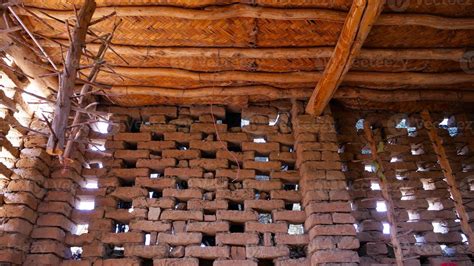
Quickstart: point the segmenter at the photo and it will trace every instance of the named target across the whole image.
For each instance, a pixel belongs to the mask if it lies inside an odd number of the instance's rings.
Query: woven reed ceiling
[[[102,71],[97,81],[114,87],[110,90],[99,92],[104,101],[120,105],[131,106],[166,103],[222,103],[243,104],[247,102],[292,97],[302,98],[310,96],[334,49],[352,0],[239,0],[140,0],[97,0],[96,19],[116,11],[116,16],[90,27],[97,33],[109,33],[117,20],[123,20],[112,41],[114,49],[122,58],[110,52],[105,57],[112,71]],[[387,93],[416,92],[445,94],[449,100],[449,92],[470,93],[474,88],[474,75],[462,63],[462,59],[474,45],[474,5],[467,0],[451,1],[411,1],[401,2],[388,0],[384,11],[372,29],[360,53],[336,94],[336,98],[355,99],[361,97],[367,100],[387,101]],[[72,2],[78,6],[82,1],[59,0],[23,0],[28,12],[21,9],[17,10],[27,27],[39,37],[41,45],[59,66],[63,62],[59,43],[67,45],[68,35],[64,24],[45,15],[53,16],[62,20],[74,17]],[[93,52],[99,48],[99,44],[89,43],[87,49]]]

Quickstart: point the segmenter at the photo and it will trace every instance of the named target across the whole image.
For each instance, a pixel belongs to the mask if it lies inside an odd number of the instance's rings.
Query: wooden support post
[[[384,199],[387,209],[387,217],[390,228],[390,235],[395,255],[397,266],[403,266],[403,252],[400,243],[398,239],[398,227],[397,222],[395,216],[395,210],[394,205],[389,189],[389,184],[388,184],[385,176],[385,172],[382,161],[378,155],[379,149],[385,144],[378,145],[375,140],[373,134],[371,127],[368,122],[369,121],[364,121],[364,132],[371,151],[372,160],[376,167],[376,174],[379,178],[382,195]]]
[[[60,77],[60,84],[52,124],[53,134],[50,135],[47,145],[47,152],[52,155],[62,155],[64,151],[65,141],[65,136],[71,109],[71,97],[74,91],[77,76],[77,72],[89,25],[96,7],[96,4],[94,0],[86,0],[78,15],[75,27],[73,32],[70,46],[66,58],[64,69]]]
[[[424,110],[421,114],[425,127],[428,131],[429,136],[438,159],[438,162],[442,170],[448,184],[454,203],[456,211],[459,217],[460,221],[461,228],[463,232],[467,237],[469,242],[469,250],[474,254],[474,233],[469,223],[469,217],[463,204],[462,195],[458,187],[455,176],[452,169],[444,148],[442,140],[437,133],[437,128],[432,122],[432,120],[429,111]]]
[[[306,112],[313,115],[321,115],[327,105],[338,87],[351,67],[352,63],[359,53],[363,44],[369,33],[373,25],[379,16],[385,3],[385,0],[354,0],[342,30],[340,34],[339,39],[332,56],[326,67],[322,77],[319,81],[310,99],[306,108]]]

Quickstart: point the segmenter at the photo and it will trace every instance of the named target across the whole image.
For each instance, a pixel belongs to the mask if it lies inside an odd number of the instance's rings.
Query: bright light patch
[[[376,172],[376,167],[373,165],[367,164],[369,165],[365,165],[364,169],[366,170],[364,171],[371,172]]]
[[[383,234],[390,234],[390,225],[387,223],[383,223]]]
[[[160,177],[160,174],[158,173],[151,173],[150,176],[151,179],[155,179]]]
[[[448,125],[449,119],[448,118],[444,118],[439,124],[440,126],[444,126],[447,127]]]
[[[104,144],[94,143],[92,144],[89,145],[89,146],[91,150],[96,151],[105,151],[106,149]]]
[[[294,203],[292,207],[292,210],[295,211],[301,211],[301,204],[298,203]]]
[[[387,207],[384,201],[377,201],[376,206],[377,213],[378,212],[385,212],[387,211]]]
[[[464,243],[468,242],[468,239],[465,234],[461,233],[462,242]]]
[[[80,235],[88,233],[88,224],[78,224],[76,227],[76,231],[75,233],[76,235]]]
[[[250,120],[246,119],[241,119],[241,127],[247,126],[250,125]]]
[[[266,140],[263,138],[256,138],[252,141],[255,143],[266,143]]]
[[[92,200],[80,200],[78,204],[78,205],[77,209],[82,210],[93,210],[95,207],[95,202]]]
[[[409,222],[411,222],[418,221],[420,218],[420,214],[417,212],[413,210],[408,210],[407,213],[408,211]]]
[[[97,189],[98,187],[98,181],[96,180],[88,180],[86,183],[86,184],[85,188],[90,189]]]
[[[371,190],[381,190],[380,184],[377,182],[372,181],[371,184]]]
[[[274,119],[269,120],[269,125],[271,126],[275,126],[279,119],[280,115],[279,113],[276,118],[273,120]]]
[[[148,246],[151,244],[151,234],[146,234],[145,237],[145,245]]]
[[[449,230],[447,226],[447,223],[439,221],[434,221],[432,222],[433,228],[433,232],[435,233],[439,233],[444,234],[448,233]]]
[[[291,235],[300,235],[304,234],[304,228],[302,224],[290,224],[288,230],[288,234]]]
[[[12,67],[14,62],[12,57],[8,54],[7,53],[5,57],[2,57],[2,59],[8,66]]]
[[[98,132],[103,133],[103,134],[108,133],[108,128],[109,124],[106,122],[104,122],[100,121],[102,122],[97,122],[96,124],[98,131]]]

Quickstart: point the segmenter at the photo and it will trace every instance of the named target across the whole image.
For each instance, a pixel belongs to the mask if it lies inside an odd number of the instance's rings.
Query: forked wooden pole
[[[444,148],[442,139],[438,135],[436,126],[433,123],[429,111],[424,110],[421,114],[425,127],[428,131],[429,136],[438,159],[438,162],[442,170],[447,182],[454,202],[455,208],[460,220],[461,229],[468,239],[469,245],[469,250],[474,254],[474,233],[469,223],[469,217],[464,206],[462,196],[457,184],[456,179],[447,156]]]
[[[385,172],[382,161],[378,155],[380,145],[377,144],[374,138],[373,133],[368,121],[366,119],[364,122],[364,132],[371,151],[371,155],[372,159],[376,166],[376,174],[379,178],[382,195],[384,199],[387,209],[387,217],[390,228],[390,236],[394,251],[396,260],[397,266],[403,266],[403,253],[398,237],[398,227],[397,222],[395,218],[395,210],[394,205],[389,189],[385,175]]]
[[[79,13],[72,35],[71,44],[68,51],[63,72],[61,73],[59,90],[52,123],[52,133],[49,138],[47,145],[47,152],[52,155],[62,155],[64,151],[65,141],[65,135],[68,124],[68,121],[71,109],[71,97],[73,94],[75,86],[79,64],[89,25],[96,7],[96,4],[94,0],[86,0]]]

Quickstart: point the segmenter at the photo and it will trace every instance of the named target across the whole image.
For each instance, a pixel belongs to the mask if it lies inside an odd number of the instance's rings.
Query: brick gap
[[[303,245],[289,245],[288,247],[290,251],[290,255],[288,256],[292,259],[306,258],[306,252],[307,246]]]
[[[189,143],[178,143],[177,148],[179,150],[189,150]]]
[[[186,210],[187,208],[187,202],[185,201],[181,201],[176,199],[175,204],[173,208],[175,210]]]
[[[124,167],[125,168],[129,169],[136,168],[136,165],[137,161],[126,161],[124,159],[123,163]]]
[[[270,198],[270,197],[269,193],[262,191],[260,191],[256,190],[255,193],[255,199],[265,200],[269,200]]]
[[[284,183],[283,185],[283,189],[287,191],[298,191],[299,187],[299,185],[295,183]]]
[[[133,207],[132,202],[130,202],[119,200],[117,204],[117,209],[127,209],[127,210]]]
[[[235,210],[242,211],[243,209],[243,205],[240,203],[229,201],[228,204],[228,210]]]
[[[107,257],[110,258],[123,258],[125,257],[124,252],[124,247],[112,245],[109,245],[107,251]]]
[[[153,263],[153,259],[143,259],[142,258],[141,263],[140,265],[143,266],[151,266],[155,265]]]
[[[137,150],[138,143],[136,142],[125,142],[125,148],[128,150]]]
[[[245,228],[244,224],[235,223],[231,222],[229,228],[229,232],[232,233],[243,233],[245,232]]]
[[[215,237],[216,236],[210,235],[203,234],[202,239],[201,246],[216,246],[216,242]]]
[[[70,247],[71,255],[71,259],[74,260],[81,260],[83,251],[82,247],[78,246],[72,246]]]
[[[130,126],[130,127],[129,131],[133,133],[139,133],[140,131],[141,126],[143,122],[143,121],[135,119],[132,119]]]
[[[176,183],[176,189],[183,190],[183,189],[187,189],[189,188],[188,183],[186,180],[178,180]]]
[[[273,260],[271,259],[258,259],[258,264],[256,265],[261,266],[274,266]]]
[[[240,128],[242,123],[242,114],[237,112],[234,112],[226,111],[225,117],[225,121],[229,128],[237,127]]]
[[[157,132],[152,132],[151,139],[153,141],[162,141],[164,140],[164,136],[163,134],[155,133]]]
[[[162,197],[162,193],[161,191],[157,191],[152,189],[148,189],[148,196],[151,200],[153,198],[157,199]]]
[[[236,143],[228,142],[228,150],[232,152],[242,152],[242,149],[240,144]]]
[[[135,186],[135,180],[131,180],[119,179],[120,186],[123,187],[131,187]]]
[[[264,224],[268,224],[273,223],[273,221],[271,213],[260,211],[258,213],[258,222]]]
[[[115,222],[114,231],[112,232],[117,233],[125,233],[129,231],[129,225],[125,223],[117,222]]]
[[[199,259],[199,266],[213,266],[214,260],[208,260],[200,258]]]

